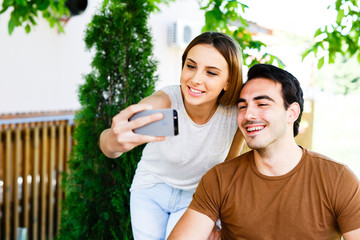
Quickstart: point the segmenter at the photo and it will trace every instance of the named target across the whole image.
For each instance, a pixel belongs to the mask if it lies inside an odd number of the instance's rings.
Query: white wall
[[[181,58],[184,48],[176,47],[168,45],[168,27],[174,22],[178,20],[181,22],[188,22],[197,29],[205,24],[204,11],[200,11],[200,8],[198,2],[193,0],[177,0],[176,2],[172,3],[168,6],[164,4],[161,8],[161,12],[152,15],[149,22],[153,33],[154,49],[154,55],[159,62],[158,69],[159,80],[156,86],[160,88],[165,85],[170,84],[180,84]]]
[[[80,107],[77,93],[79,84],[84,82],[82,75],[89,73],[91,69],[90,65],[92,58],[91,53],[85,50],[85,45],[83,41],[85,28],[91,20],[94,13],[103,1],[97,0],[90,0],[87,9],[83,14],[71,18],[64,27],[66,34],[58,33],[58,29],[50,28],[46,20],[39,20],[39,24],[28,34],[21,28],[16,28],[11,36],[9,36],[7,26],[10,12],[0,15],[0,114],[7,113],[64,110],[74,110]],[[168,46],[167,41],[168,24],[179,19],[183,19],[203,25],[204,21],[203,13],[199,9],[198,1],[188,0],[179,0],[174,3],[161,6],[161,12],[151,16],[150,25],[153,34],[154,48],[154,55],[159,60],[158,73],[160,79],[157,84],[157,88],[174,83],[179,83],[179,78],[181,66],[181,57],[183,49]]]
[[[0,113],[26,112],[33,111],[64,110],[75,109],[79,107],[77,99],[77,87],[82,81],[81,74],[90,71],[89,65],[91,58],[90,53],[85,51],[85,46],[83,42],[84,31],[86,24],[90,21],[95,2],[91,1],[86,12],[80,16],[72,17],[64,27],[67,34],[58,33],[58,29],[50,28],[48,23],[44,20],[39,20],[39,24],[28,34],[21,28],[16,28],[10,37],[8,33],[7,24],[9,17],[9,11],[0,17]]]

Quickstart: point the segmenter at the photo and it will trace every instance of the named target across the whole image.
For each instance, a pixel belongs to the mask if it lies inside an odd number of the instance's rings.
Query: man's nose
[[[244,114],[245,119],[250,120],[256,119],[257,114],[256,113],[256,109],[252,108],[254,107],[248,106],[246,109],[245,116]]]

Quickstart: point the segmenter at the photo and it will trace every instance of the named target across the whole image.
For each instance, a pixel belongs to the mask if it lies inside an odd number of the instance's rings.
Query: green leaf
[[[357,59],[360,64],[360,50],[357,56]]]
[[[315,33],[314,36],[315,37],[316,37],[323,33],[324,32],[320,29],[322,28],[318,28]]]
[[[360,77],[357,77],[353,79],[352,78],[351,83],[355,83],[359,82],[360,78]]]
[[[319,44],[315,45],[312,49],[312,50],[315,56],[317,56],[317,52],[319,47]]]
[[[245,13],[245,9],[250,7],[247,6],[247,5],[240,3],[242,8],[242,12]]]
[[[324,57],[320,58],[318,61],[317,68],[320,69],[324,64]]]
[[[2,4],[2,5],[5,9],[5,6],[7,8],[14,5],[14,0],[4,0]]]
[[[42,14],[45,19],[51,18],[50,17],[51,15],[49,11],[46,10],[46,11],[41,12],[44,14]]]
[[[331,64],[335,62],[336,52],[332,51],[329,51],[329,64]]]
[[[342,9],[341,8],[338,12],[336,22],[338,25],[341,25],[341,22],[344,16],[344,10]]]
[[[25,27],[25,29],[26,33],[30,33],[31,29],[30,25],[28,23]]]
[[[3,8],[4,9],[0,10],[0,14],[4,13],[8,8],[8,6],[4,6],[4,5],[3,3]]]
[[[33,17],[31,16],[29,16],[29,19],[30,21],[34,26],[37,25],[37,24]]]
[[[21,6],[26,6],[27,5],[27,1],[25,0],[15,0],[15,2]]]
[[[43,11],[47,9],[49,7],[50,3],[50,1],[46,0],[42,0],[44,1],[39,1],[41,2],[37,3],[37,8],[39,11]]]
[[[58,28],[58,29],[61,33],[65,33],[65,32],[62,26],[58,20],[56,24]]]
[[[10,36],[14,30],[15,26],[15,23],[13,19],[11,17],[8,23],[8,30]]]
[[[48,19],[51,29],[52,28],[55,26],[56,22],[57,21],[53,18],[49,18],[51,19]]]
[[[307,49],[302,55],[302,62],[305,58],[305,57],[309,55],[312,51],[312,49]]]
[[[336,0],[335,7],[337,11],[339,10],[342,4],[342,0]]]

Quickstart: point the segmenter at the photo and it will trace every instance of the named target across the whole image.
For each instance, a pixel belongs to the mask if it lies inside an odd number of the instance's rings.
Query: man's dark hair
[[[291,74],[284,70],[269,64],[256,64],[249,69],[247,76],[247,82],[252,79],[259,78],[265,78],[273,80],[273,81],[281,83],[282,87],[282,92],[284,101],[285,109],[287,109],[292,103],[297,102],[300,107],[300,113],[298,119],[294,122],[294,126],[293,130],[294,132],[294,136],[298,136],[297,135],[299,131],[299,127],[303,110],[304,103],[303,94],[299,81]],[[243,86],[247,83],[245,82]]]

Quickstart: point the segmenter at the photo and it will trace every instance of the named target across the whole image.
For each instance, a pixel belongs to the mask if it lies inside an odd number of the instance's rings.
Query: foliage
[[[70,15],[69,9],[67,8],[66,3],[71,0],[3,0],[2,7],[0,11],[0,15],[8,10],[12,9],[10,18],[8,24],[8,31],[10,36],[16,27],[24,27],[25,33],[30,33],[32,27],[36,26],[40,13],[41,17],[48,21],[51,28],[55,26],[60,30],[59,31],[64,33],[64,30],[61,24],[61,19],[65,17],[69,17]],[[168,3],[176,0],[148,0],[149,4],[152,5],[153,11],[159,11],[158,5],[161,3],[170,4]]]
[[[200,3],[202,10],[205,10],[205,25],[202,31],[214,31],[223,32],[233,37],[239,44],[243,52],[243,60],[244,64],[251,66],[259,62],[273,64],[276,62],[279,67],[284,67],[284,63],[280,59],[273,55],[268,53],[261,53],[261,50],[267,45],[260,41],[253,40],[251,32],[249,30],[249,24],[241,15],[241,11],[243,14],[248,6],[236,0],[202,0]]]
[[[136,103],[144,97],[151,94],[154,90],[156,63],[152,55],[153,48],[147,22],[150,13],[156,9],[153,1],[143,0],[106,0],[86,29],[85,42],[88,49],[94,49],[95,53],[92,63],[92,72],[85,76],[86,82],[80,87],[79,98],[82,106],[76,115],[76,128],[74,137],[75,143],[69,163],[69,174],[64,177],[65,197],[62,207],[62,214],[60,230],[57,239],[131,239],[132,235],[130,223],[129,202],[129,190],[136,166],[141,154],[142,146],[122,155],[119,159],[109,159],[102,154],[98,145],[100,133],[105,129],[110,127],[112,117],[129,105]]]
[[[16,27],[25,26],[24,28],[27,34],[31,31],[31,27],[37,25],[36,19],[40,13],[42,17],[48,21],[51,27],[57,26],[61,32],[63,30],[59,19],[64,16],[69,16],[69,11],[65,5],[66,0],[3,0],[2,7],[0,14],[4,13],[8,10],[12,9],[10,18],[8,24],[8,31],[10,36]]]
[[[334,8],[337,13],[337,17],[335,23],[317,29],[314,36],[316,40],[315,44],[303,53],[303,59],[311,53],[313,53],[318,59],[317,66],[319,70],[323,66],[327,59],[328,63],[334,63],[337,55],[345,56],[349,58],[357,55],[358,62],[360,63],[360,9],[358,4],[358,0],[336,0],[333,6],[329,6],[328,9]]]
[[[350,58],[342,57],[341,59],[339,58],[332,64],[324,65],[320,70],[315,72],[313,77],[315,85],[325,92],[330,93],[346,95],[352,94],[353,95],[357,94],[358,96],[360,93],[360,78],[358,68],[357,59],[354,57]]]
[[[321,69],[327,61],[330,65],[335,63],[337,69],[334,73],[334,81],[341,94],[358,93],[360,88],[360,78],[359,71],[356,71],[356,65],[355,58],[359,64],[360,62],[360,8],[358,4],[358,0],[336,0],[334,4],[328,7],[328,9],[333,9],[338,13],[334,23],[317,29],[314,36],[316,41],[313,46],[312,46],[303,53],[303,59],[312,52],[317,59],[317,68]],[[347,66],[345,62],[351,62],[355,64],[353,68],[355,71],[349,70],[351,71],[346,72]],[[326,84],[331,85],[331,79],[326,78]]]

